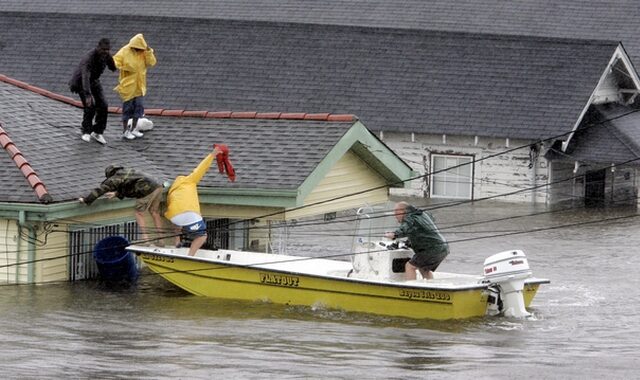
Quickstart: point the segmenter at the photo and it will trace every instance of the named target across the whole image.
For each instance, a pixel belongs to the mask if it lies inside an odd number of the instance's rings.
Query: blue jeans
[[[141,97],[136,97],[127,101],[123,103],[122,114],[122,120],[126,121],[132,118],[137,119],[143,117],[144,111],[143,96],[139,96]]]

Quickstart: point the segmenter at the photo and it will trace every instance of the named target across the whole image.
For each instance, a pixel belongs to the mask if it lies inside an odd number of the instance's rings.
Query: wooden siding
[[[315,215],[320,215],[325,213],[361,207],[366,203],[374,204],[388,201],[388,189],[385,180],[375,172],[363,161],[352,152],[347,152],[335,165],[303,202],[304,207],[298,210],[287,211],[286,220]],[[315,203],[356,193],[379,187],[380,189],[338,199],[338,200],[311,206]]]
[[[551,200],[552,204],[558,204],[563,203],[579,205],[585,205],[585,191],[586,183],[585,174],[591,169],[600,169],[604,165],[581,165],[576,173],[574,173],[575,163],[566,161],[555,161],[552,163],[551,176],[551,181],[559,181],[565,178],[571,178],[571,180],[558,183],[553,185],[553,196]],[[604,196],[603,194],[602,205],[612,206],[633,205],[638,205],[638,185],[640,181],[638,177],[638,169],[630,166],[615,167],[615,171],[612,172],[610,168],[605,169]]]
[[[39,245],[36,249],[35,277],[34,281],[38,283],[44,282],[63,281],[68,280],[68,260],[69,250],[68,235],[66,226],[60,224],[54,228],[56,231],[50,233],[47,237],[47,245],[40,247]]]
[[[28,269],[27,265],[15,265],[19,262],[23,262],[27,261],[27,252],[17,252],[22,247],[18,244],[19,236],[17,221],[14,220],[0,219],[0,251],[4,254],[0,254],[0,283],[6,283],[27,282]],[[23,242],[22,246],[26,247],[26,242]]]
[[[561,161],[554,161],[551,165],[551,171],[550,182],[553,183],[552,192],[550,199],[550,203],[554,204],[578,202],[576,203],[584,204],[584,176],[576,176],[573,172],[575,164]],[[571,178],[571,180],[563,181],[561,180],[567,178]]]
[[[212,205],[201,204],[201,212],[204,218],[218,218],[243,219],[259,218],[263,218],[263,216],[268,215],[267,219],[274,220],[280,220],[284,217],[281,209],[277,208],[258,207],[246,206]]]
[[[470,136],[446,136],[446,142],[442,135],[422,134],[405,134],[385,132],[383,141],[416,171],[422,174],[431,172],[431,154],[458,155],[471,156],[475,158],[473,199],[480,199],[494,196],[496,200],[518,202],[543,203],[548,201],[548,189],[544,186],[549,182],[548,169],[548,161],[539,155],[533,167],[529,168],[531,160],[529,147],[502,154],[506,150],[525,145],[530,141],[518,140],[510,140],[508,147],[505,139],[480,137]],[[429,196],[430,181],[428,177],[413,180],[408,189],[391,189],[392,195]],[[542,186],[536,190],[524,191],[511,195],[503,195],[525,189],[531,189],[537,186]]]

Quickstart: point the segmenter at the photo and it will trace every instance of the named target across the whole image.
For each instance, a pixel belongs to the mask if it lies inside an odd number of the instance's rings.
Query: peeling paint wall
[[[530,142],[525,140],[510,140],[502,138],[492,138],[469,136],[457,136],[425,134],[395,133],[384,132],[382,139],[391,148],[416,171],[423,174],[431,172],[431,154],[438,154],[471,156],[475,159],[473,178],[473,199],[481,199],[489,197],[504,201],[546,203],[549,197],[546,185],[549,179],[548,162],[527,146]],[[392,189],[392,194],[402,196],[430,196],[430,178],[428,176],[417,180],[413,180],[408,189]],[[505,153],[502,152],[521,146],[526,147]]]
[[[554,204],[572,204],[577,206],[581,206],[585,205],[585,198],[587,182],[586,175],[590,170],[602,168],[607,165],[579,165],[576,173],[575,163],[569,162],[556,161],[552,163],[551,178],[551,182],[557,182],[552,185],[553,191],[553,195],[550,201]],[[603,193],[600,199],[590,199],[594,205],[607,206],[630,206],[637,207],[638,203],[638,186],[640,183],[638,176],[638,169],[631,166],[621,166],[615,168],[612,172],[611,168],[604,169],[605,176]],[[569,179],[564,182],[563,179]]]

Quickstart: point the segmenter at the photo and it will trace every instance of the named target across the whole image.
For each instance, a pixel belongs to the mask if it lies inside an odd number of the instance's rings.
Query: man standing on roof
[[[110,199],[116,196],[120,199],[127,198],[136,198],[135,209],[135,217],[142,234],[143,242],[149,242],[150,241],[144,217],[144,212],[150,212],[157,232],[162,231],[163,227],[162,218],[160,214],[160,204],[162,196],[163,187],[160,181],[147,174],[133,169],[115,165],[108,165],[105,170],[106,179],[86,197],[77,199],[82,203],[88,205],[92,204],[95,200],[104,194],[106,198]]]
[[[115,66],[120,70],[119,77],[119,84],[115,89],[119,94],[123,102],[122,112],[123,132],[123,138],[131,140],[137,137],[142,137],[143,133],[138,130],[137,125],[138,119],[144,115],[144,109],[143,98],[146,94],[147,87],[146,80],[147,68],[155,66],[157,61],[153,49],[148,46],[142,34],[137,34],[124,46],[114,55]],[[132,124],[128,128],[128,120],[132,118]]]
[[[117,70],[110,52],[110,40],[103,37],[95,48],[86,53],[73,73],[69,84],[71,92],[78,94],[82,103],[84,111],[82,124],[81,128],[82,132],[82,140],[86,142],[90,142],[92,138],[102,144],[106,144],[103,134],[106,127],[108,112],[108,105],[104,97],[102,87],[100,81],[100,77],[107,66],[112,71]]]
[[[405,265],[405,280],[416,280],[416,269],[420,271],[424,279],[433,279],[433,273],[448,254],[449,250],[448,244],[445,239],[440,233],[433,220],[432,216],[427,212],[419,209],[405,202],[398,202],[394,208],[394,214],[400,225],[396,231],[386,233],[386,237],[392,239],[407,237],[415,254]]]
[[[192,240],[188,254],[193,257],[197,251],[205,242],[207,237],[206,226],[201,214],[197,189],[197,185],[209,169],[215,157],[223,153],[223,149],[214,144],[214,148],[212,152],[208,154],[188,176],[179,176],[175,179],[168,192],[167,197],[167,210],[164,216],[179,228],[177,231],[186,236]],[[176,245],[180,245],[180,233],[176,237]]]

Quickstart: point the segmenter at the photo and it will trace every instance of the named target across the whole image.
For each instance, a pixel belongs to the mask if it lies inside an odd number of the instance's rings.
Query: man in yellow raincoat
[[[200,207],[197,189],[197,185],[209,169],[214,159],[220,152],[219,147],[214,147],[213,151],[205,157],[193,171],[187,176],[179,176],[175,179],[168,192],[167,197],[167,210],[164,216],[171,221],[174,225],[179,226],[178,230],[183,235],[187,236],[192,240],[189,251],[189,256],[194,256],[197,251],[205,242],[207,237],[206,226],[200,212]],[[176,244],[180,244],[180,235],[176,235]]]
[[[120,70],[119,77],[119,84],[115,89],[119,94],[123,102],[122,112],[123,130],[123,137],[126,139],[132,139],[143,136],[142,132],[137,130],[137,122],[144,114],[144,109],[143,98],[146,94],[147,89],[146,80],[147,68],[155,66],[157,61],[153,49],[148,46],[142,34],[137,34],[113,56],[115,66]],[[130,128],[128,126],[128,119],[132,119],[132,124]]]

